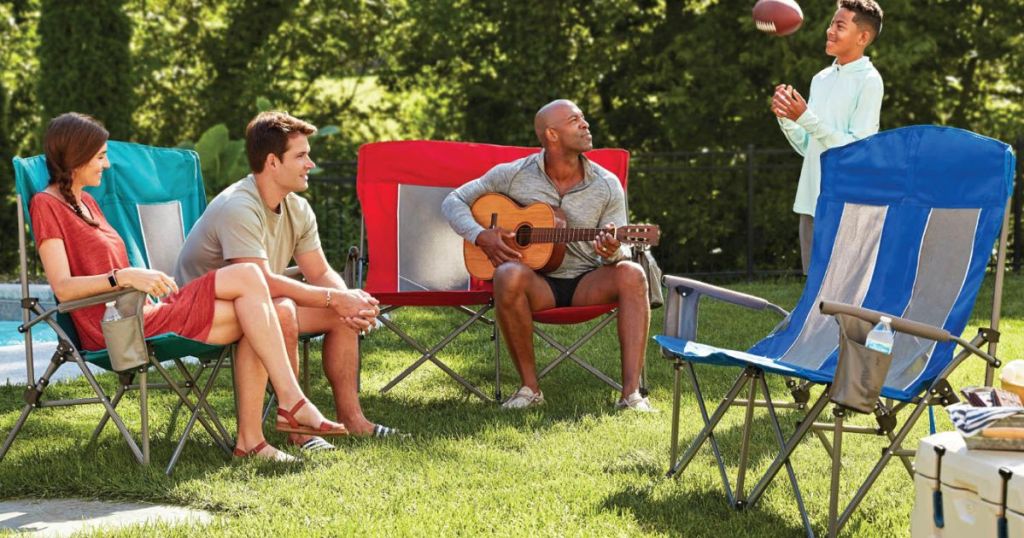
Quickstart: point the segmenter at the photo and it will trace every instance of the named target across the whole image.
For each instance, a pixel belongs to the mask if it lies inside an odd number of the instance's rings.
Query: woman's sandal
[[[337,436],[348,435],[348,431],[343,424],[338,424],[338,427],[333,427],[330,422],[324,421],[317,428],[300,424],[294,416],[307,402],[305,398],[298,402],[289,410],[285,410],[279,407],[276,412],[279,418],[284,418],[286,422],[276,421],[276,430],[285,433],[292,433],[309,435],[330,436]]]
[[[264,440],[248,451],[240,449],[236,447],[233,451],[233,456],[237,458],[255,458],[264,459],[270,461],[289,463],[301,461],[297,458],[274,448],[274,456],[268,456],[260,455],[260,452],[270,445]]]

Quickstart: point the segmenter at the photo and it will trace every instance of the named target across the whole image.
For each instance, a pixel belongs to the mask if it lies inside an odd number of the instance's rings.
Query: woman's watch
[[[119,286],[116,276],[118,269],[113,269],[107,276],[108,282],[111,288],[118,288]]]

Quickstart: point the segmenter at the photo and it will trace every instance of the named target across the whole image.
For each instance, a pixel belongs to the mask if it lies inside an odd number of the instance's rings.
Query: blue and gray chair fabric
[[[730,503],[739,506],[754,504],[776,473],[786,466],[807,532],[813,533],[789,458],[797,443],[811,430],[825,441],[822,429],[813,427],[829,401],[839,356],[839,324],[821,309],[823,301],[852,306],[840,308],[867,321],[877,321],[878,313],[922,324],[897,333],[892,352],[892,361],[874,412],[880,426],[875,433],[886,436],[887,449],[841,516],[837,515],[838,461],[843,430],[842,418],[851,410],[838,405],[834,411],[832,452],[834,463],[828,530],[833,535],[839,531],[891,457],[897,455],[912,474],[908,454],[899,446],[927,405],[955,403],[956,397],[945,378],[972,352],[988,361],[990,372],[999,362],[979,347],[997,342],[998,311],[993,312],[992,324],[969,343],[959,338],[969,319],[997,239],[1000,254],[1005,253],[1004,219],[1013,183],[1015,158],[1006,144],[961,129],[919,125],[885,132],[822,154],[822,189],[816,209],[812,259],[804,291],[793,311],[770,334],[744,352],[696,343],[696,313],[702,295],[753,308],[786,312],[767,301],[687,279],[666,277],[670,298],[664,334],[656,337],[665,355],[676,362],[671,475],[679,476],[704,442],[711,442]],[[781,450],[765,475],[747,497],[743,487],[753,406],[766,406]],[[737,493],[733,495],[713,429],[749,382],[749,391],[737,482]],[[809,386],[826,386],[792,437],[784,442],[763,374],[785,375],[799,408],[807,409]],[[680,369],[688,369],[705,425],[681,459],[676,462]],[[708,416],[693,367],[694,363],[744,369],[713,416]],[[997,266],[996,297],[1001,293],[1002,267]],[[909,415],[897,429],[897,412],[907,410]],[[764,400],[755,403],[755,390],[759,384]],[[958,343],[965,349],[953,356]]]
[[[192,411],[167,468],[168,475],[176,463],[197,420],[227,454],[234,442],[206,399],[229,352],[229,346],[214,346],[169,333],[146,339],[151,366],[166,383],[147,387],[147,367],[120,373],[118,386],[113,398],[109,400],[84,363],[88,362],[109,370],[111,365],[107,351],[82,351],[68,312],[73,309],[109,301],[122,292],[113,292],[90,298],[72,301],[45,312],[28,296],[26,286],[24,325],[31,348],[31,326],[46,322],[57,334],[60,342],[49,367],[40,380],[35,381],[30,356],[27,362],[29,384],[26,396],[39,407],[47,406],[43,393],[52,373],[64,363],[78,363],[97,397],[63,402],[68,405],[101,403],[107,411],[93,434],[94,441],[109,420],[114,421],[139,463],[149,463],[149,446],[147,388],[169,388],[179,395],[180,402]],[[86,189],[97,201],[107,219],[124,240],[131,265],[156,269],[172,274],[185,235],[206,207],[206,197],[197,154],[188,150],[152,147],[110,140],[107,154],[112,167],[104,172],[101,186]],[[20,216],[31,226],[28,208],[31,197],[45,188],[50,180],[43,155],[29,158],[14,158],[14,164]],[[115,409],[126,391],[137,388],[140,392],[141,416],[141,449]],[[202,387],[181,360],[189,355],[212,365],[212,372]],[[34,406],[27,404],[0,451],[0,460],[5,455]],[[184,382],[176,381],[162,362],[173,362]],[[20,251],[23,277],[27,269],[27,250],[23,247]],[[24,225],[19,232],[26,234]]]

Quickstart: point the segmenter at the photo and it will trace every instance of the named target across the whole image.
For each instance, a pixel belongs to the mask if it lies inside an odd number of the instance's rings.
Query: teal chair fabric
[[[150,261],[143,247],[144,243],[138,206],[163,203],[171,200],[179,202],[184,236],[206,208],[206,197],[198,156],[194,151],[175,148],[160,148],[125,142],[109,141],[108,156],[111,166],[104,174],[100,186],[86,189],[98,202],[106,218],[125,241],[131,265],[150,267]],[[32,196],[46,187],[50,179],[43,154],[28,158],[15,158],[16,189],[24,201],[25,222],[29,222],[28,203]]]
[[[136,266],[169,270],[156,264],[152,258],[160,256],[175,260],[181,244],[176,238],[183,240],[206,207],[206,196],[198,156],[194,151],[176,148],[162,148],[111,140],[108,144],[108,157],[111,167],[104,172],[100,186],[86,189],[96,200],[108,221],[124,240],[130,264]],[[14,159],[16,190],[25,202],[22,207],[30,227],[29,202],[35,194],[45,189],[49,182],[49,174],[43,154],[32,157]],[[162,362],[183,356],[209,357],[218,355],[224,347],[213,346],[168,333],[148,339],[151,349]],[[169,210],[176,218],[160,221],[154,230],[144,234],[147,209],[168,203],[176,204]],[[106,350],[81,353],[86,361],[109,370],[110,362]],[[77,348],[79,343],[70,319],[62,314],[59,321]],[[167,246],[147,244],[147,239],[152,243],[167,242]]]

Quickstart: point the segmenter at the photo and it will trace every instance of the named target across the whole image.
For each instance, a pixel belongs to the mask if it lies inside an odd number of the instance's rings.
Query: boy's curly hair
[[[854,22],[860,27],[869,29],[872,34],[872,40],[880,34],[882,28],[883,16],[883,10],[875,0],[838,0],[837,5],[838,8],[845,8],[855,13]]]

